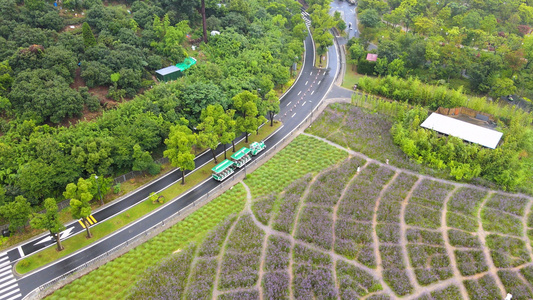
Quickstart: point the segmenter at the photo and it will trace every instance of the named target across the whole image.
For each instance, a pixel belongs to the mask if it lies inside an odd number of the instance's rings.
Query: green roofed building
[[[159,81],[161,81],[165,82],[175,80],[183,76],[183,72],[195,64],[196,64],[196,59],[195,59],[191,57],[187,57],[183,62],[179,63],[174,66],[170,66],[156,71],[156,76]]]

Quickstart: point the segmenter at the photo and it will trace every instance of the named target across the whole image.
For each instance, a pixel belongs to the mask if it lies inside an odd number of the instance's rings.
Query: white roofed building
[[[457,137],[469,142],[478,144],[488,148],[495,149],[498,145],[503,133],[498,131],[487,128],[436,113],[432,113],[420,126],[424,128],[433,130],[439,133]]]

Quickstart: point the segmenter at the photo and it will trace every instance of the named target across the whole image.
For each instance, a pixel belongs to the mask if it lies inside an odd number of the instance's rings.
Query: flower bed
[[[337,279],[339,283],[339,293],[342,299],[358,299],[368,294],[382,290],[381,284],[365,271],[355,266],[349,264],[343,261],[337,261],[336,267]]]
[[[180,253],[169,258],[159,264],[146,272],[137,283],[133,289],[130,298],[133,299],[147,299],[152,298],[177,299],[182,298],[186,287],[190,269],[190,265],[193,259],[196,246],[193,244]]]
[[[463,282],[470,298],[470,299],[489,300],[493,300],[500,299],[501,292],[497,285],[495,280],[492,276],[487,274],[478,279],[466,280]]]
[[[312,178],[310,175],[307,175],[302,178],[294,182],[286,189],[285,193],[281,196],[279,212],[276,215],[274,219],[273,226],[274,229],[287,233],[292,233],[292,229],[295,221],[297,209],[301,199],[303,193],[308,184]]]

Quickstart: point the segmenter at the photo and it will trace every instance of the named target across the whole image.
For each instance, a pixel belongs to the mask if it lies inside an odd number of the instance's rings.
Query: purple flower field
[[[369,163],[357,173],[356,168],[367,163],[359,158],[351,158],[324,172],[309,174],[295,181],[283,190],[251,200],[249,209],[230,217],[202,238],[196,252],[194,245],[173,256],[145,274],[130,294],[130,299],[212,299],[215,290],[219,299],[271,299],[366,299],[381,300],[398,298],[448,300],[462,299],[462,291],[466,290],[470,299],[501,299],[501,295],[508,292],[513,293],[513,299],[533,299],[533,267],[530,260],[533,255],[526,246],[533,238],[533,213],[525,214],[531,199],[524,196],[512,196],[498,192],[493,193],[470,186],[453,184],[409,174],[385,165]],[[354,124],[353,116],[348,116],[343,121],[354,130],[362,127]],[[501,292],[497,284],[500,280],[506,290]],[[453,278],[457,271],[463,277]],[[247,179],[245,184],[255,184]],[[523,229],[524,220],[528,227]],[[334,138],[340,138],[341,131]]]
[[[301,199],[301,197],[310,181],[313,178],[309,175],[307,175],[302,178],[294,182],[288,186],[284,194],[281,196],[279,212],[274,219],[273,226],[274,229],[287,233],[291,233],[295,221],[297,209]]]
[[[274,194],[270,194],[270,195],[257,199],[256,198],[252,204],[252,210],[254,214],[259,221],[265,225],[267,225],[271,217],[272,210],[278,197]]]
[[[219,296],[218,299],[221,300],[258,300],[259,298],[259,291],[256,289],[249,289],[251,290],[241,291],[231,292],[225,293]]]
[[[455,250],[455,255],[456,259],[457,267],[463,276],[468,276],[473,275],[487,271],[488,267],[485,259],[484,254],[481,250]]]
[[[283,270],[288,268],[290,258],[291,244],[290,240],[280,236],[275,236],[273,235],[268,237],[267,246],[265,260],[264,264],[265,270],[270,271],[274,271]]]
[[[325,249],[332,249],[333,233],[333,216],[331,208],[305,206],[302,210],[300,216],[297,233],[297,238],[317,245]]]
[[[356,172],[358,167],[364,164],[364,162],[361,158],[353,157],[355,158],[348,159],[342,162],[340,166],[319,175],[311,187],[306,202],[311,203],[332,206],[336,204],[343,190],[348,182]]]
[[[480,299],[487,300],[492,299],[496,300],[501,298],[499,296],[500,294],[500,290],[497,285],[496,282],[492,276],[487,274],[478,279],[467,280],[463,281],[469,295],[470,299]]]
[[[221,272],[219,283],[219,288],[223,290],[228,290],[251,287],[257,282],[258,278],[260,259],[262,248],[262,242],[264,234],[253,222],[250,215],[244,215],[239,220],[229,238],[226,251],[222,261]]]
[[[332,271],[330,268],[316,267],[305,265],[295,264],[293,271],[294,280],[293,281],[293,288],[295,299],[304,299],[306,300],[315,298],[322,299],[337,299],[338,292],[334,283]]]
[[[339,283],[339,292],[342,299],[357,299],[370,293],[382,290],[382,285],[368,273],[361,269],[351,265],[343,261],[338,261],[336,268],[337,275],[337,279]]]
[[[264,275],[263,282],[263,291],[265,299],[289,299],[289,293],[290,279],[289,274],[286,269],[283,271],[269,272]]]
[[[236,218],[235,216],[232,216],[226,220],[211,232],[207,236],[199,247],[199,256],[204,257],[208,257],[215,256],[219,254],[223,243],[230,228]]]
[[[193,244],[178,254],[174,255],[160,263],[159,265],[147,271],[143,276],[141,280],[137,282],[130,295],[130,299],[180,299],[184,294],[190,269],[190,265],[193,259],[196,246]]]
[[[193,268],[188,284],[185,299],[206,299],[211,297],[213,290],[217,267],[218,263],[215,258],[210,258],[208,259],[198,259],[198,260]]]

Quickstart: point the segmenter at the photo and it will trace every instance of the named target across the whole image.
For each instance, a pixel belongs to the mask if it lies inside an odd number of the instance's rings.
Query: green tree
[[[390,75],[398,77],[404,77],[406,73],[405,64],[403,60],[398,58],[398,59],[393,60],[388,66],[387,70],[387,74]]]
[[[97,176],[96,174],[92,174],[86,179],[90,184],[90,190],[89,190],[93,196],[94,197],[98,197],[100,200],[102,205],[104,204],[103,197],[110,191],[113,180],[112,178],[103,176],[104,175]]]
[[[258,107],[261,105],[260,98],[256,95],[248,91],[243,91],[232,98],[234,108],[239,115],[236,120],[237,124],[237,129],[245,133],[245,140],[248,144],[248,135],[256,131],[259,126],[266,120],[264,116],[259,115],[259,111]]]
[[[0,214],[4,218],[9,222],[9,230],[13,231],[20,228],[25,227],[31,212],[31,206],[29,202],[22,196],[17,196],[14,201],[7,203],[0,207]]]
[[[198,135],[198,141],[201,146],[210,148],[216,165],[217,161],[215,150],[219,143],[222,143],[222,138],[224,134],[228,129],[228,123],[227,115],[223,108],[220,104],[215,105],[209,105],[202,111],[200,119],[201,121],[197,128],[200,132]]]
[[[84,22],[82,26],[82,34],[85,48],[88,48],[96,45],[97,43],[96,39],[88,23],[86,22]]]
[[[508,78],[495,78],[493,82],[491,94],[497,97],[514,94],[516,91],[516,87],[514,84],[513,80],[512,80]]]
[[[265,105],[265,109],[269,115],[271,126],[273,126],[273,119],[275,114],[279,113],[280,109],[280,100],[277,96],[275,91],[274,90],[270,90],[265,96],[265,100],[263,102],[264,107]]]
[[[93,198],[93,195],[90,190],[92,189],[92,183],[88,180],[82,179],[84,178],[79,178],[78,183],[69,183],[66,187],[66,191],[62,194],[66,199],[70,199],[70,209],[73,219],[80,219],[81,217],[83,223],[85,224],[85,228],[87,233],[87,238],[91,238],[92,235],[89,229],[90,225],[88,219],[92,212],[90,202]]]
[[[378,13],[375,9],[366,9],[368,10],[363,10],[359,15],[359,22],[366,27],[373,28],[377,27],[381,21],[381,19]]]
[[[193,170],[195,167],[195,160],[194,162],[195,155],[190,152],[192,152],[192,148],[196,141],[196,137],[188,127],[188,121],[182,118],[180,123],[170,127],[170,132],[169,137],[164,141],[168,148],[163,152],[164,156],[168,158],[172,166],[180,168],[182,172],[182,186],[185,182],[185,170]]]
[[[132,157],[134,160],[132,170],[135,171],[145,171],[149,169],[154,162],[152,157],[148,151],[143,151],[140,145],[139,144],[135,144],[133,148],[133,153]]]
[[[44,202],[44,207],[47,212],[40,214],[33,214],[31,218],[30,223],[31,227],[37,229],[44,229],[49,231],[51,236],[55,239],[57,246],[57,250],[60,251],[64,249],[61,243],[60,238],[60,232],[64,230],[65,226],[61,222],[59,217],[58,208],[56,201],[52,198],[47,198]]]
[[[386,57],[382,58],[378,58],[375,65],[374,70],[375,75],[381,76],[386,74],[387,73],[388,65],[388,61]]]
[[[226,145],[231,142],[233,146],[233,150],[235,151],[234,142],[236,135],[236,121],[234,117],[235,115],[235,110],[229,108],[222,117],[218,120],[223,120],[219,124],[220,127],[225,127],[219,141],[223,144],[224,150],[224,156],[227,160],[226,151]]]

